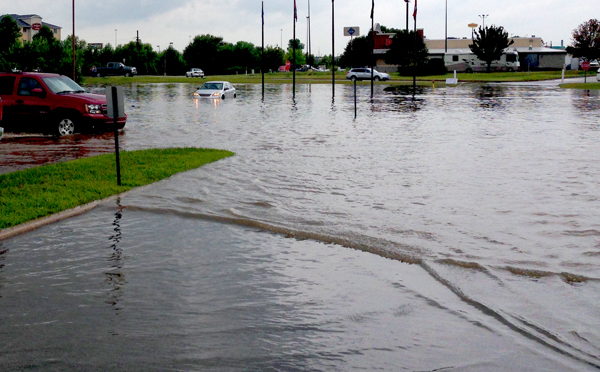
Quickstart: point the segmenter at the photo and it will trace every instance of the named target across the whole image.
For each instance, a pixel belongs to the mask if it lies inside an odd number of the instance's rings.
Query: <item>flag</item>
[[[417,0],[415,0],[414,10],[413,15],[413,17],[416,21],[417,13]]]
[[[297,11],[296,0],[294,0],[294,18],[297,23],[298,16],[297,15]]]
[[[371,14],[370,18],[373,19],[374,17],[374,0],[372,0],[372,5]]]

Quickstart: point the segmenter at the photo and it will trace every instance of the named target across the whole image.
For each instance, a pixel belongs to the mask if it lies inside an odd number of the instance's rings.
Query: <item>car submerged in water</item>
[[[236,98],[237,96],[236,90],[230,82],[224,81],[210,81],[205,83],[193,93],[194,98],[218,99],[223,100],[227,98]]]

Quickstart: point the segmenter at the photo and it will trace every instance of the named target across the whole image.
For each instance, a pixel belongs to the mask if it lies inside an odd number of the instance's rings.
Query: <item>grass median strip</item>
[[[115,154],[108,154],[38,167],[0,175],[0,230],[11,227],[114,195],[167,178],[174,174],[192,169],[234,155],[233,153],[224,150],[193,148],[174,148],[170,149],[156,149],[133,151],[124,151],[120,153],[122,186],[117,186],[116,177]]]

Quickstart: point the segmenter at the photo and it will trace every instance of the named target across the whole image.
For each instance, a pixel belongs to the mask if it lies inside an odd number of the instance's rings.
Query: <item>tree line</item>
[[[226,42],[220,37],[207,34],[196,36],[182,53],[170,46],[162,51],[155,51],[151,44],[134,41],[114,47],[110,43],[101,48],[75,37],[75,50],[76,79],[89,74],[93,66],[103,66],[110,62],[122,62],[137,69],[139,75],[183,75],[192,67],[200,68],[208,75],[244,73],[253,70],[276,71],[287,60],[291,60],[293,40],[290,40],[287,52],[279,47],[268,46],[263,49],[243,40],[234,44]],[[0,71],[18,70],[51,72],[71,76],[73,69],[72,35],[62,41],[55,38],[51,30],[45,26],[33,37],[31,42],[20,43],[20,28],[11,16],[5,16],[0,21]],[[303,45],[296,39],[296,47],[297,65],[313,60],[315,56],[306,56],[302,53]]]

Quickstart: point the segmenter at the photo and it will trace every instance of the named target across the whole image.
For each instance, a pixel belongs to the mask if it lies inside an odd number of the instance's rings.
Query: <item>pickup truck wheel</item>
[[[73,120],[71,118],[67,117],[61,117],[58,122],[57,128],[57,132],[59,136],[64,136],[74,134],[75,130],[75,124]]]

